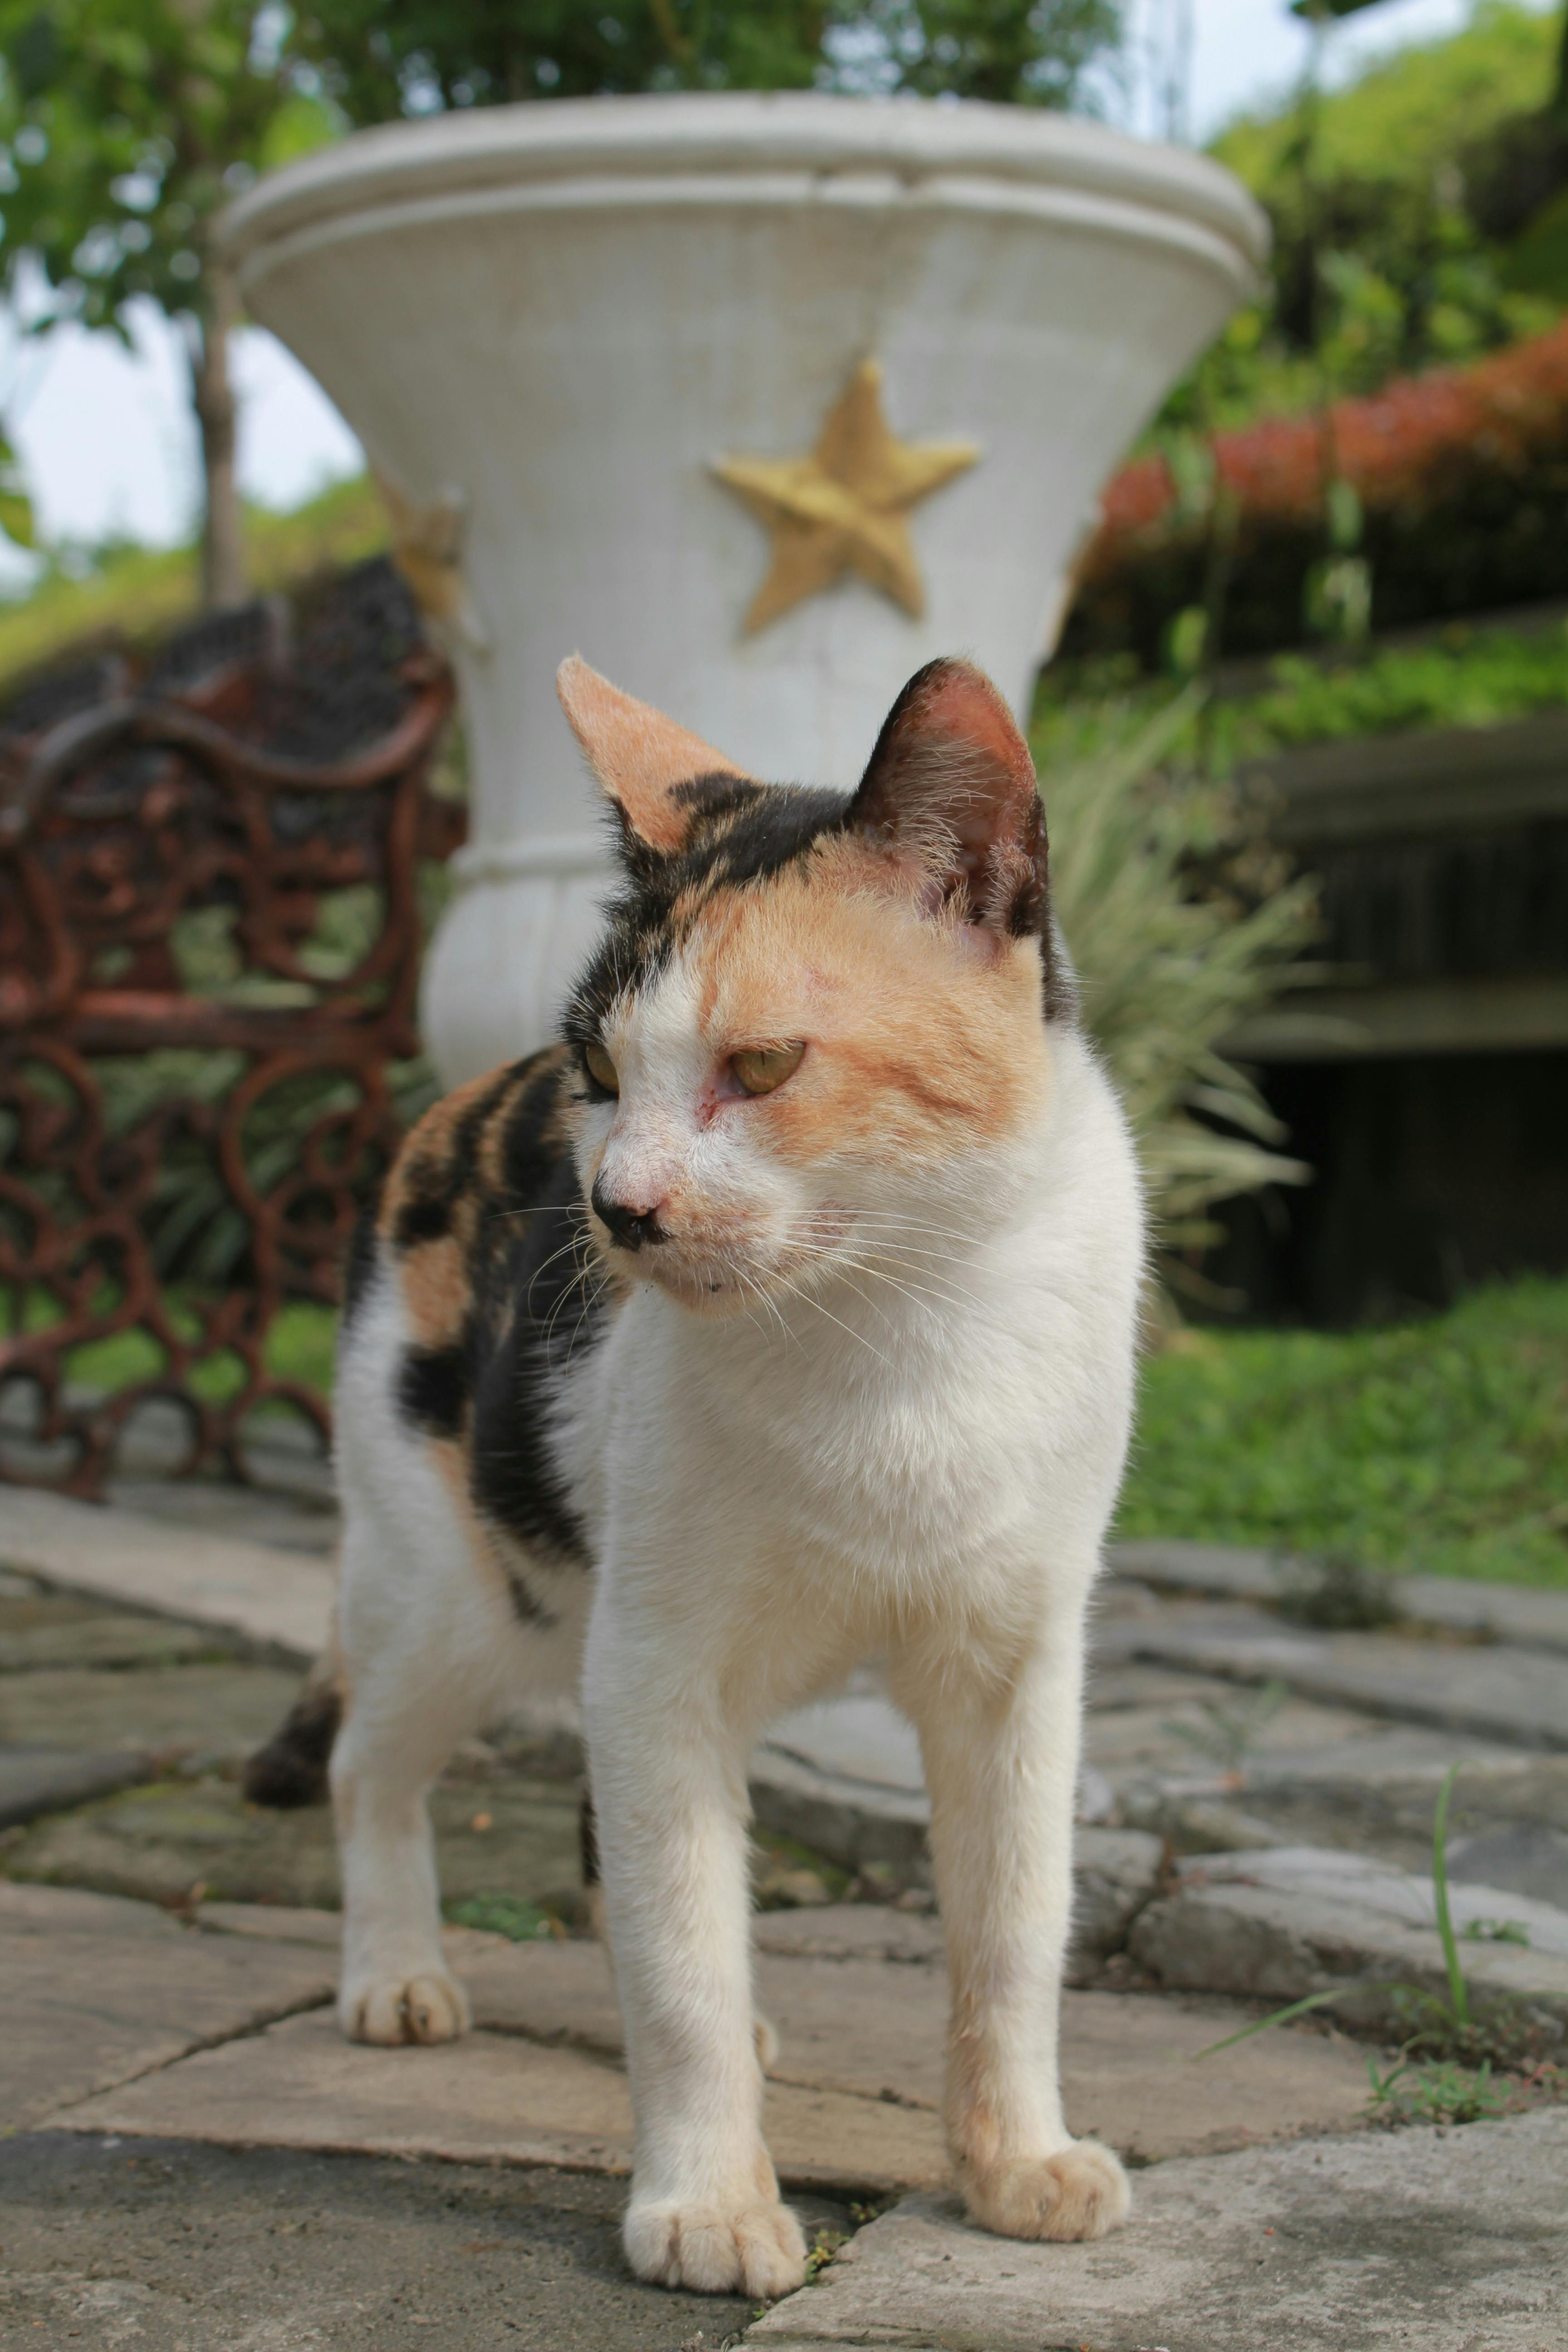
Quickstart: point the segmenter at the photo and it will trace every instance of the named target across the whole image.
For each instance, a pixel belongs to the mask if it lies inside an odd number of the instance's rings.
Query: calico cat
[[[1071,974],[1050,917],[1044,820],[1030,757],[999,694],[963,661],[932,663],[898,698],[855,794],[763,785],[573,658],[557,679],[566,715],[616,814],[622,879],[601,944],[569,998],[559,1044],[452,1094],[411,1133],[353,1260],[338,1370],[339,1470],[344,1516],[336,1685],[305,1702],[267,1768],[304,1786],[328,1751],[344,1879],[343,2030],[370,2042],[437,2042],[463,2032],[468,2008],[443,1959],[426,1790],[457,1741],[537,1692],[581,1683],[607,1912],[637,2126],[626,2252],[645,2280],[773,2297],[803,2280],[805,2250],[761,2137],[762,2078],[749,1985],[746,1761],[760,1729],[877,1654],[922,1741],[952,1989],[945,2125],[957,2179],[977,2221],[1016,2237],[1094,2238],[1125,2218],[1129,2189],[1113,2154],[1067,2134],[1058,2093],[1058,1999],[1068,1924],[1085,1611],[1127,1445],[1142,1242],[1138,1178],[1120,1106],[1076,1023]]]

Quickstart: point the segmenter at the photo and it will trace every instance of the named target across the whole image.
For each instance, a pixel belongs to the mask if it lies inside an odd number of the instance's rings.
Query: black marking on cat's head
[[[705,907],[721,891],[762,885],[809,854],[816,842],[842,829],[848,803],[844,793],[819,788],[763,785],[721,771],[676,784],[668,797],[688,814],[679,847],[662,853],[624,826],[618,850],[626,886],[606,905],[607,931],[568,998],[563,1033],[580,1046],[598,1038],[605,1018],[618,1001],[645,988],[667,965]]]

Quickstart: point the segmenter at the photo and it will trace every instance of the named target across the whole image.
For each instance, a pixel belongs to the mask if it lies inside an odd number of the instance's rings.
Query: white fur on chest
[[[1127,1440],[1142,1233],[1131,1150],[1110,1090],[1083,1048],[1068,1040],[1047,1126],[1016,1148],[1029,1167],[996,1230],[971,1242],[862,1269],[825,1296],[718,1324],[695,1319],[649,1287],[633,1297],[596,1360],[574,1381],[558,1428],[562,1457],[585,1501],[597,1549],[609,1566],[697,1563],[744,1583],[758,1570],[803,1589],[825,1580],[881,1609],[982,1601],[982,1588],[1036,1578],[1058,1550],[1095,1540],[1113,1497]]]

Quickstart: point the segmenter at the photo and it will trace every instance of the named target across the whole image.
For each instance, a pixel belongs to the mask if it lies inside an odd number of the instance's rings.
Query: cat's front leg
[[[1130,2210],[1130,2189],[1118,2158],[1097,2141],[1072,2139],[1064,2121],[1059,2093],[1058,2046],[1061,1976],[1070,1926],[1072,1836],[1082,1685],[1082,1611],[1064,1607],[1041,1627],[1022,1655],[1005,1667],[977,1656],[955,1671],[952,1660],[904,1662],[899,1695],[918,1721],[932,1805],[931,1840],[952,1987],[945,2109],[949,2151],[970,2212],[982,2226],[1007,2236],[1068,2241],[1098,2238],[1124,2221]]]
[[[762,2132],[763,2083],[752,2004],[744,1765],[750,1738],[721,1718],[712,1671],[694,1652],[689,1633],[623,1615],[602,1588],[589,1639],[584,1689],[601,1864],[636,2118],[635,2179],[623,2233],[627,2258],[639,2277],[667,2286],[775,2298],[803,2283],[806,2251],[796,2218],[783,2203]]]

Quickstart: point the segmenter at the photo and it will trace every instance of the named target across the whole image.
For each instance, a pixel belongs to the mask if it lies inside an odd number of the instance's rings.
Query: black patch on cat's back
[[[374,1202],[360,1210],[352,1232],[344,1262],[342,1328],[345,1333],[353,1327],[372,1285],[377,1263]]]
[[[470,1369],[468,1348],[458,1344],[438,1349],[411,1346],[405,1351],[398,1381],[398,1403],[403,1418],[423,1433],[438,1440],[455,1440],[463,1434],[470,1391]]]
[[[458,1252],[459,1280],[442,1259],[437,1294],[449,1300],[446,1328],[424,1327],[405,1349],[396,1374],[397,1406],[404,1421],[424,1436],[464,1448],[468,1491],[480,1517],[526,1548],[584,1565],[590,1557],[583,1529],[551,1447],[548,1426],[563,1374],[602,1333],[598,1263],[589,1254],[586,1209],[577,1180],[566,1113],[577,1081],[574,1059],[559,1045],[513,1066],[437,1106],[410,1138],[388,1190],[381,1227],[383,1244],[415,1270],[427,1247]],[[543,1621],[548,1613],[514,1561],[506,1568],[519,1616]]]
[[[481,1348],[473,1399],[471,1484],[479,1509],[520,1541],[586,1564],[589,1555],[585,1537],[549,1443],[548,1422],[564,1371],[601,1336],[602,1316],[593,1300],[599,1276],[590,1248],[574,1169],[569,1165],[554,1178],[509,1251],[504,1292],[512,1310],[497,1334]]]

